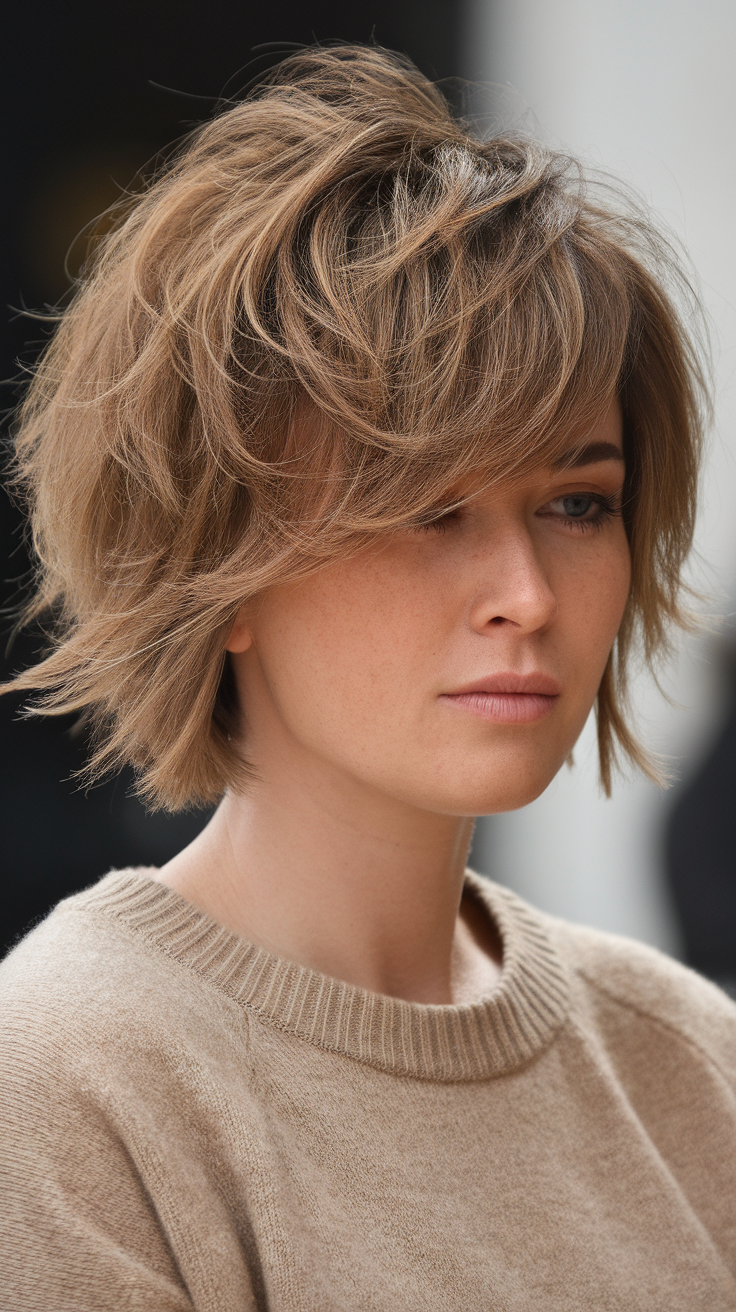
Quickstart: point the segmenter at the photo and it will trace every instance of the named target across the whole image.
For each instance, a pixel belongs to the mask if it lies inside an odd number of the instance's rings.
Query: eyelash
[[[570,516],[564,516],[563,523],[569,529],[576,529],[584,533],[589,530],[595,529],[600,530],[607,522],[622,513],[614,496],[606,496],[601,492],[586,492],[585,496],[598,507],[597,513],[593,516],[592,520],[583,520]],[[554,497],[554,501],[565,501],[564,497]]]
[[[621,511],[614,496],[596,493],[576,494],[583,495],[598,507],[598,512],[593,518],[587,519],[577,517],[549,516],[553,518],[558,518],[565,526],[579,531],[600,530],[608,520],[620,515]],[[423,522],[416,526],[426,532],[446,533],[449,524],[462,519],[460,508],[446,512],[434,519]],[[555,497],[551,501],[563,501],[566,497]]]
[[[583,495],[598,507],[598,511],[592,518],[586,519],[575,517],[560,517],[565,526],[581,531],[598,530],[602,529],[607,521],[622,514],[615,497],[603,494],[587,493],[577,495]],[[560,497],[552,499],[561,501],[567,498]]]

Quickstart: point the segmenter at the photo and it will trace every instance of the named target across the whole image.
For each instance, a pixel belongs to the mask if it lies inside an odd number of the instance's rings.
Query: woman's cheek
[[[622,530],[620,539],[607,545],[607,549],[595,553],[595,558],[587,562],[585,569],[574,569],[558,574],[555,590],[560,605],[557,622],[559,626],[564,624],[570,641],[580,660],[589,663],[591,676],[594,680],[604,667],[622,620],[630,590],[631,567],[628,543]]]

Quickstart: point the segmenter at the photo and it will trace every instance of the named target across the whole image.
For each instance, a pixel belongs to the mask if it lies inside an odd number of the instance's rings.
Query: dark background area
[[[718,668],[724,696],[721,723],[704,757],[684,783],[674,789],[664,835],[664,860],[669,886],[681,925],[687,963],[714,980],[736,999],[736,636],[729,626],[714,643],[712,662]]]
[[[409,54],[430,77],[457,78],[463,3],[453,0],[366,0],[351,4],[278,0],[264,6],[215,0],[205,5],[135,0],[124,5],[43,3],[13,7],[4,19],[3,113],[4,201],[1,210],[3,263],[0,288],[0,377],[4,381],[2,407],[7,412],[17,403],[24,365],[32,363],[49,329],[18,312],[55,304],[68,292],[70,276],[80,268],[87,246],[81,231],[119,197],[151,160],[213,111],[223,93],[233,97],[259,69],[278,60],[279,51],[255,52],[260,43],[371,39]],[[20,698],[9,695],[0,700],[0,839],[4,872],[1,944],[7,946],[63,896],[96,880],[112,866],[162,863],[197,832],[205,815],[148,815],[131,792],[132,778],[124,775],[84,794],[72,778],[84,761],[85,743],[69,719],[19,719]],[[4,641],[12,628],[11,611],[26,584],[29,566],[19,514],[3,492],[0,513]],[[25,633],[3,655],[3,677],[31,662],[39,648],[39,634]]]

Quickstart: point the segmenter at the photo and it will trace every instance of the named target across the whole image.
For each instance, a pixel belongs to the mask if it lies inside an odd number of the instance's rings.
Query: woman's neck
[[[491,925],[472,899],[463,899],[463,877],[472,831],[472,819],[421,812],[348,777],[325,763],[311,760],[309,770],[295,769],[293,760],[280,770],[273,760],[247,795],[228,794],[202,834],[159,872],[159,878],[232,931],[279,956],[366,989],[417,1002],[443,1004],[469,1001],[488,992],[498,978],[500,953]]]

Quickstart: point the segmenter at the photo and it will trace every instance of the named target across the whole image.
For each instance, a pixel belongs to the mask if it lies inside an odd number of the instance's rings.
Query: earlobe
[[[231,630],[225,646],[226,651],[233,653],[243,653],[252,645],[252,634],[243,608],[238,613]]]

